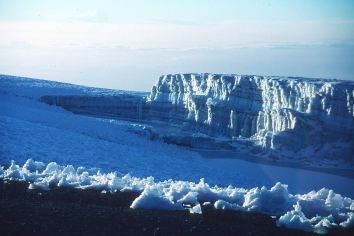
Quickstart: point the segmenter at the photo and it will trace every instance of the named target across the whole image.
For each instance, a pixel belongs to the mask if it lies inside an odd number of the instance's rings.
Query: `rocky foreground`
[[[137,192],[117,192],[113,194],[92,190],[61,188],[52,185],[49,191],[28,189],[28,183],[21,181],[11,181],[0,179],[0,227],[2,235],[28,235],[32,234],[43,235],[318,235],[313,233],[277,227],[275,223],[277,219],[266,215],[235,211],[217,210],[212,206],[202,206],[203,214],[191,214],[187,211],[164,211],[140,209],[131,209],[130,204],[141,194]],[[354,235],[354,229],[340,228],[330,229],[328,235]]]

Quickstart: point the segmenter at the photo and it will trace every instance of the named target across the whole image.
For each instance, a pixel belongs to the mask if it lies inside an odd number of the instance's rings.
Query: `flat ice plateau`
[[[142,191],[141,195],[132,204],[131,208],[150,208],[170,210],[188,210],[192,213],[202,214],[200,204],[214,204],[215,208],[258,212],[279,217],[277,225],[323,233],[327,232],[325,227],[354,227],[354,180],[336,175],[284,167],[268,166],[231,159],[204,158],[190,148],[202,148],[213,143],[220,148],[228,149],[239,154],[250,153],[273,160],[299,162],[305,158],[313,166],[319,160],[327,167],[352,169],[353,151],[353,83],[336,81],[276,78],[272,79],[258,79],[254,77],[221,76],[187,75],[164,76],[159,79],[150,96],[144,93],[93,88],[48,81],[0,75],[0,165],[0,177],[31,182],[30,187],[48,190],[50,184],[68,187],[98,189],[102,191]],[[173,125],[170,130],[183,129],[175,133],[158,131],[158,126],[131,121],[138,118]],[[129,118],[129,121],[107,118]],[[167,143],[188,144],[183,146],[172,145]],[[252,96],[258,96],[258,100],[250,101]],[[305,141],[302,135],[310,135]],[[90,115],[95,117],[83,116],[76,113]],[[205,84],[192,85],[205,81]],[[223,152],[222,158],[229,152]]]

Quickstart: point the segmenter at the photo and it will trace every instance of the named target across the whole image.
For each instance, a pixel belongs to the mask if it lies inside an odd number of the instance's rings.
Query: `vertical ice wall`
[[[346,81],[318,79],[232,75],[198,74],[178,74],[161,76],[153,87],[149,102],[151,119],[166,121],[182,125],[184,129],[194,132],[206,134],[213,137],[222,136],[231,138],[244,137],[258,140],[258,144],[267,149],[281,150],[285,148],[296,152],[307,147],[312,146],[311,152],[326,155],[343,155],[349,158],[353,158],[354,120],[354,83]]]
[[[39,101],[52,105],[60,106],[67,110],[77,114],[82,114],[100,117],[118,118],[141,119],[147,119],[146,115],[148,114],[147,108],[145,106],[145,102],[146,98],[140,95],[122,94],[118,94],[114,95],[100,95],[96,96],[80,95],[48,95],[40,97]]]

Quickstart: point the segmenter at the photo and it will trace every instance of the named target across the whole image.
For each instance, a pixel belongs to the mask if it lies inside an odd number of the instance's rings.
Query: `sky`
[[[149,91],[161,75],[179,73],[213,73],[292,76],[331,78],[354,80],[354,0],[272,1],[235,1],[229,0],[207,1],[160,1],[156,0],[142,1],[95,1],[91,0],[79,1],[40,1],[0,0],[0,74],[12,75],[51,80],[97,87],[142,91]]]

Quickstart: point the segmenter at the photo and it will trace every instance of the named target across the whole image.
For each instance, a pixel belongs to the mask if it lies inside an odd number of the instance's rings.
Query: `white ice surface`
[[[36,99],[42,95],[66,93],[71,94],[89,93],[100,94],[103,90],[32,80],[19,79],[3,76],[0,79],[0,165],[0,177],[29,181],[31,189],[49,189],[49,184],[56,184],[60,186],[82,188],[91,188],[108,191],[142,191],[142,195],[133,202],[132,208],[149,208],[181,210],[186,208],[192,213],[202,213],[198,200],[215,203],[214,207],[259,212],[272,215],[283,216],[278,220],[279,225],[319,232],[320,225],[340,225],[346,227],[354,227],[353,179],[345,178],[311,171],[305,172],[292,168],[284,169],[228,159],[212,163],[212,159],[203,159],[196,153],[180,147],[150,140],[144,134],[144,127],[121,121],[92,118],[73,114],[61,108],[40,103]]]

